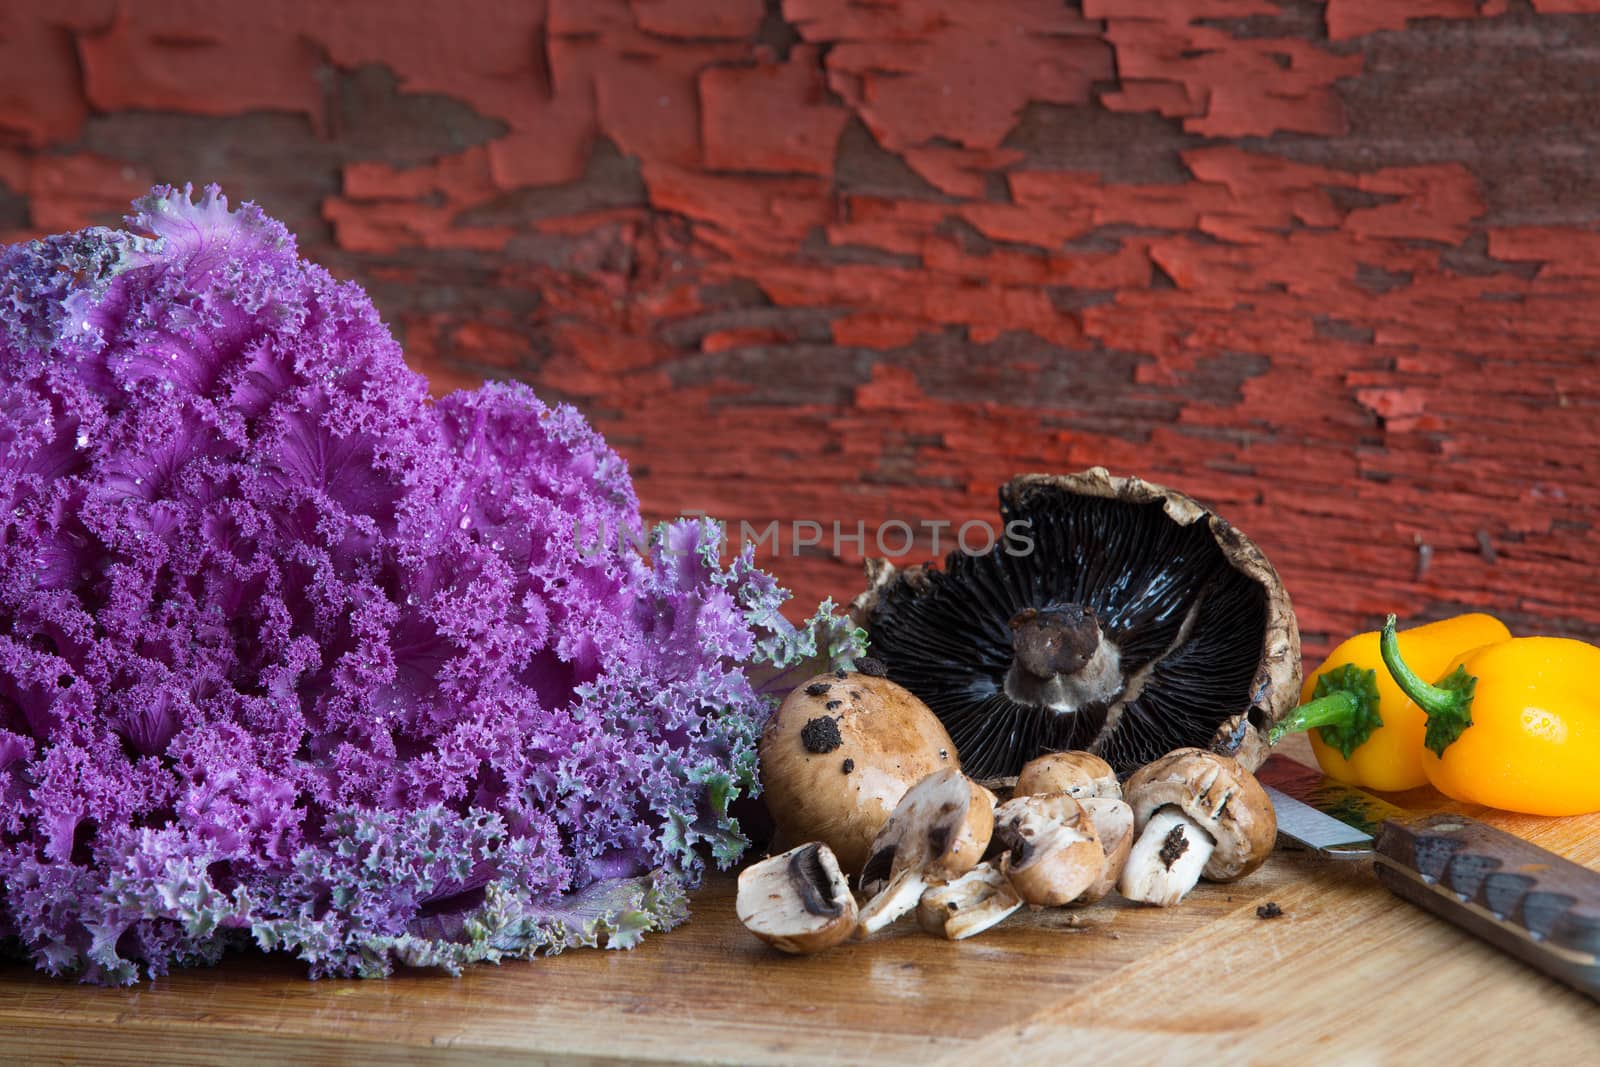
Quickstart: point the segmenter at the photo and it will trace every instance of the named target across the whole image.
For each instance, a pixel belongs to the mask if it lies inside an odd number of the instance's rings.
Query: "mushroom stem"
[[[917,905],[927,885],[922,871],[917,869],[905,869],[891,879],[886,886],[860,909],[854,935],[858,940],[868,936],[913,910]]]
[[[1118,649],[1104,638],[1094,612],[1074,603],[1020,611],[1011,620],[1013,658],[1005,682],[1005,693],[1015,701],[1049,707],[1060,713],[1071,712],[1084,705],[1110,698],[1123,687]]]
[[[1213,839],[1197,824],[1176,807],[1168,806],[1152,815],[1132,848],[1118,884],[1118,891],[1127,899],[1167,907],[1177,904],[1197,882],[1215,847]]]
[[[1089,662],[1100,642],[1101,632],[1094,613],[1074,603],[1038,609],[1029,608],[1016,614],[1009,623],[1013,633],[1012,641],[1016,665],[1030,676],[1043,681],[1062,674],[1076,674]]]

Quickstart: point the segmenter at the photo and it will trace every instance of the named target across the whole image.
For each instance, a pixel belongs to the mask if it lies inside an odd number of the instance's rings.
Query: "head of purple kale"
[[[397,964],[446,967],[580,945],[626,946],[681,919],[707,858],[731,864],[745,845],[727,805],[755,787],[755,739],[785,676],[805,677],[817,658],[848,658],[860,636],[826,610],[797,630],[777,612],[786,595],[743,554],[723,565],[721,527],[702,519],[644,528],[625,464],[571,407],[546,407],[527,387],[502,383],[432,401],[360,289],[299,258],[290,233],[249,204],[232,213],[217,192],[155,190],[119,230],[95,228],[0,250],[0,944],[50,973],[123,984],[252,944],[307,960],[311,975],[383,975]]]

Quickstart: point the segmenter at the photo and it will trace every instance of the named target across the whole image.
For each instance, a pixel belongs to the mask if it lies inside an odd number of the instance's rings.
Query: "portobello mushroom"
[[[869,587],[851,606],[892,680],[919,696],[946,726],[968,775],[985,782],[1015,777],[1029,760],[1044,753],[1079,748],[1103,757],[1121,776],[1175,749],[1202,746],[1233,757],[1252,770],[1268,752],[1265,731],[1296,704],[1299,693],[1299,638],[1287,592],[1263,552],[1228,522],[1180,492],[1097,468],[1074,475],[1020,475],[999,490],[1004,536],[986,554],[949,553],[941,570],[928,564],[899,569],[881,559],[868,562]]]

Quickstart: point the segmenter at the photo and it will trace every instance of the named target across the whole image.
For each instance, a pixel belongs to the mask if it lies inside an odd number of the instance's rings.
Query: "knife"
[[[1466,817],[1451,814],[1415,815],[1280,755],[1270,756],[1257,773],[1275,807],[1279,834],[1336,860],[1372,859],[1378,880],[1397,895],[1439,916],[1595,999],[1600,1000],[1600,874],[1512,835]]]

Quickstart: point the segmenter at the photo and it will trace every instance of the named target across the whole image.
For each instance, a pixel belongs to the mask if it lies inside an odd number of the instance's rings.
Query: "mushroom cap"
[[[956,747],[936,716],[914,695],[886,678],[856,673],[835,672],[814,677],[792,691],[765,724],[758,745],[764,798],[779,833],[789,841],[819,841],[827,844],[846,873],[859,873],[872,842],[910,786],[940,768],[960,767]]]
[[[1000,868],[1024,901],[1037,907],[1066,905],[1094,887],[1105,869],[1105,855],[1090,816],[1075,798],[1065,793],[1013,797],[995,809],[994,839],[1004,850],[999,860]]]
[[[1259,782],[1238,760],[1201,749],[1180,749],[1139,769],[1125,784],[1124,797],[1133,809],[1137,831],[1141,833],[1152,815],[1164,807],[1175,806],[1213,838],[1216,846],[1202,873],[1208,880],[1222,882],[1235,880],[1258,868],[1271,852],[1276,842],[1277,826],[1273,805]]]
[[[1181,493],[1132,477],[1116,477],[1097,467],[1074,475],[1019,475],[999,490],[1003,529],[1023,536],[1001,539],[984,555],[950,552],[942,570],[924,564],[900,570],[885,561],[868,561],[868,586],[850,609],[893,679],[921,697],[949,729],[968,773],[983,781],[1016,775],[1024,763],[1043,752],[1082,749],[1100,755],[1121,775],[1178,747],[1212,747],[1257,767],[1268,751],[1265,731],[1298,703],[1300,669],[1299,638],[1287,592],[1260,549],[1228,522]],[[1043,617],[1069,617],[1072,608],[1084,609],[1116,655],[1105,682],[1069,710],[1017,696],[1007,682],[1019,650],[1014,620],[1029,628]]]
[[[1105,864],[1099,877],[1093,885],[1071,903],[1077,904],[1092,904],[1106,897],[1116,885],[1130,853],[1135,836],[1135,818],[1131,806],[1119,798],[1106,796],[1079,797],[1079,803],[1091,820],[1105,857]]]
[[[1013,790],[1013,796],[1064,792],[1080,799],[1091,797],[1121,797],[1121,789],[1115,770],[1102,758],[1089,752],[1069,751],[1050,753],[1034,758],[1022,767]]]

